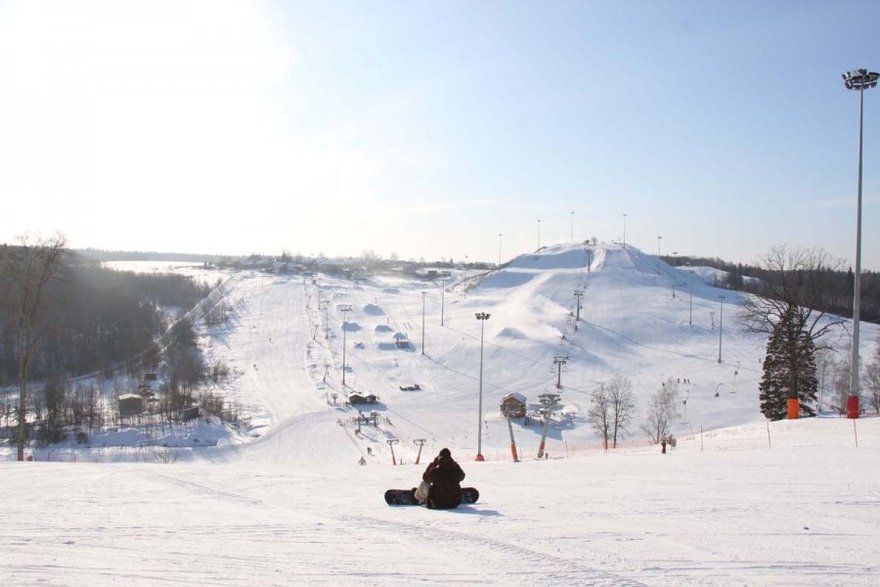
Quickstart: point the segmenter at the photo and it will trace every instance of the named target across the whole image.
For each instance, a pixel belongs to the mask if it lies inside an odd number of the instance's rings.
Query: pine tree
[[[797,312],[791,311],[783,315],[783,319],[777,323],[767,342],[767,351],[763,366],[763,373],[759,388],[759,395],[762,413],[771,420],[783,419],[787,414],[787,398],[798,398],[800,416],[810,417],[816,415],[813,406],[817,399],[818,381],[816,374],[815,345],[812,338],[802,325]]]
[[[766,356],[763,362],[763,374],[759,386],[760,411],[770,420],[778,420],[784,418],[786,414],[786,383],[789,378],[786,370],[783,351],[783,329],[777,326],[769,338],[767,344]]]

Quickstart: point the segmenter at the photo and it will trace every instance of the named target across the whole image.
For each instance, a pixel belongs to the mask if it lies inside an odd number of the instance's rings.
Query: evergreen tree
[[[763,364],[763,374],[759,386],[760,409],[764,416],[771,420],[783,419],[786,414],[786,383],[789,378],[785,368],[785,363],[783,353],[783,329],[777,326],[768,339],[766,354]]]
[[[776,325],[768,340],[766,356],[763,365],[763,373],[759,388],[759,395],[761,410],[766,417],[772,420],[783,419],[787,414],[787,399],[796,397],[799,401],[799,415],[808,417],[816,415],[813,406],[817,399],[818,381],[816,374],[815,345],[812,338],[804,328],[794,307]]]

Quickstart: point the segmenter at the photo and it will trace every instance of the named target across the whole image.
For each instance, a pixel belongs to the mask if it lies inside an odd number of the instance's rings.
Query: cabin
[[[514,418],[518,418],[525,417],[527,410],[527,398],[520,393],[514,392],[503,397],[500,404],[500,409],[502,414],[507,417]]]
[[[201,406],[190,406],[192,407],[183,408],[180,413],[181,418],[184,422],[188,422],[194,420],[198,418],[202,415]]]
[[[120,417],[131,417],[141,414],[144,410],[144,398],[137,394],[123,394],[118,397],[118,408]]]
[[[371,394],[363,394],[359,392],[351,392],[348,397],[348,402],[353,405],[358,404],[373,404],[377,403],[378,399],[377,395]]]

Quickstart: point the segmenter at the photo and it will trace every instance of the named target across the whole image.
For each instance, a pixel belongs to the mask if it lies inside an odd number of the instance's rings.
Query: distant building
[[[500,408],[502,414],[507,417],[516,418],[520,418],[525,416],[527,412],[527,398],[520,393],[514,392],[503,397],[501,401]]]
[[[144,398],[137,394],[123,394],[118,397],[118,408],[120,417],[131,417],[141,414],[144,410]]]
[[[351,404],[373,404],[377,403],[378,399],[377,395],[371,394],[362,394],[359,392],[351,392],[348,397],[348,402]]]

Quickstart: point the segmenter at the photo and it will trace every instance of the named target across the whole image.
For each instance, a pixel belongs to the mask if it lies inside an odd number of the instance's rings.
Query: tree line
[[[802,267],[792,270],[792,279],[803,284],[816,284],[820,286],[820,293],[813,302],[816,310],[852,319],[852,303],[854,284],[854,274],[852,268],[848,268],[840,261],[826,256],[823,264],[813,267]],[[678,255],[660,257],[671,266],[706,266],[718,269],[728,274],[714,286],[759,294],[766,290],[766,283],[772,283],[776,276],[776,268],[768,267],[763,258],[754,264],[730,263],[717,258]],[[860,320],[880,324],[880,271],[863,271],[860,280]]]
[[[44,416],[49,426],[81,425],[87,419],[90,428],[100,421],[93,389],[85,390],[71,384],[71,379],[81,375],[112,375],[121,371],[131,373],[146,369],[156,369],[161,361],[171,369],[170,388],[175,391],[183,390],[183,401],[191,398],[194,381],[205,377],[206,372],[190,321],[178,319],[206,296],[211,288],[184,276],[169,274],[140,274],[108,270],[69,251],[62,236],[47,239],[22,238],[16,245],[0,244],[0,387],[18,386],[18,405],[7,396],[1,407],[8,427],[11,415],[17,424],[18,460],[23,460],[28,433],[28,415]],[[30,389],[31,382],[41,382],[41,389]]]
[[[144,365],[157,365],[159,349],[155,342],[181,314],[190,309],[208,294],[210,287],[196,283],[188,277],[172,274],[139,274],[104,269],[98,263],[84,261],[74,255],[66,258],[55,279],[45,287],[45,305],[42,321],[46,326],[34,350],[28,377],[39,381],[54,377],[68,378],[95,372],[109,373],[114,367],[136,358]],[[13,335],[15,315],[14,298],[4,296],[4,302],[0,305],[0,386],[16,385],[19,379],[17,358],[23,349]],[[0,262],[0,283],[8,284],[13,280],[11,264]],[[10,254],[10,247],[4,245],[0,250],[0,259]]]

